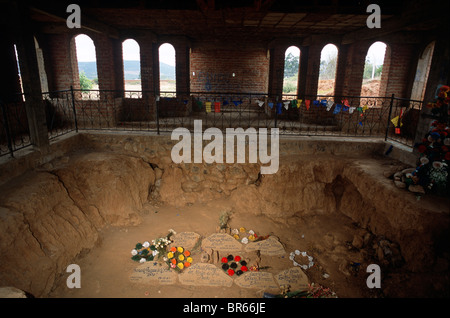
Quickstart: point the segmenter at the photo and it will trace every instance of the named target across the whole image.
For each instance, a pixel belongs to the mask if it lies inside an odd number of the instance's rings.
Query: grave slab
[[[178,233],[172,237],[173,241],[174,242],[170,245],[173,246],[181,246],[186,249],[190,250],[194,248],[198,242],[200,238],[200,235],[194,232],[181,232],[179,233]]]
[[[254,288],[267,290],[268,289],[278,289],[279,287],[275,281],[273,275],[268,272],[247,272],[239,276],[234,281],[239,287],[248,288]]]
[[[175,284],[177,281],[177,273],[168,269],[167,264],[160,262],[154,261],[150,261],[140,265],[136,268],[130,276],[130,281],[137,283],[158,283],[164,285]]]
[[[229,276],[221,269],[212,264],[204,263],[198,263],[192,265],[179,274],[179,279],[180,283],[184,285],[205,286],[218,286],[231,287],[233,283],[233,279]]]
[[[308,289],[308,278],[306,274],[298,267],[293,267],[282,271],[275,275],[275,278],[280,287],[284,285],[290,285],[290,291]]]
[[[243,245],[230,235],[225,233],[215,233],[202,240],[202,249],[210,249],[218,251],[237,252],[241,252],[243,249]]]
[[[286,252],[283,246],[278,240],[278,239],[272,236],[270,236],[270,237],[266,239],[261,241],[253,242],[248,243],[246,247],[245,246],[245,251],[248,252],[259,250],[262,255],[273,256],[277,256],[284,255]]]

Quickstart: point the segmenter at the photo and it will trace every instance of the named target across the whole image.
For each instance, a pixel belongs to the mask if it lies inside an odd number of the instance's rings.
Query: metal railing
[[[258,93],[188,92],[190,93],[169,92],[93,90],[85,91],[71,89],[60,91],[42,93],[42,98],[46,111],[47,126],[50,139],[72,131],[85,130],[113,130],[136,131],[171,132],[174,128],[182,127],[193,130],[195,120],[202,120],[202,129],[215,127],[223,130],[227,128],[279,128],[280,134],[291,135],[322,136],[377,137],[397,141],[409,146],[413,145],[422,102],[392,97],[356,96],[327,96],[315,95],[299,97],[295,95],[272,96],[268,94]],[[2,110],[0,125],[0,156],[17,150],[31,144],[26,118],[24,101],[15,103],[1,104]]]

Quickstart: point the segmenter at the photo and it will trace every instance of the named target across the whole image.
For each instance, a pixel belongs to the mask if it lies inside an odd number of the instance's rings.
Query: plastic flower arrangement
[[[176,271],[180,271],[186,268],[190,267],[193,261],[190,251],[183,248],[183,247],[179,246],[177,247],[171,247],[164,259],[171,269],[175,269]]]
[[[175,230],[170,229],[168,235],[165,237],[161,237],[151,241],[151,245],[147,240],[143,243],[137,243],[134,248],[131,252],[132,255],[131,259],[138,262],[143,263],[147,261],[153,261],[156,256],[160,257],[160,256],[165,254],[166,249],[168,245],[172,243],[171,236],[176,234]]]
[[[239,276],[248,271],[247,264],[248,263],[239,256],[234,256],[230,254],[226,257],[222,257],[221,261],[222,265],[222,269],[227,272],[228,275],[231,276],[235,275]]]
[[[249,230],[247,231],[244,227],[240,227],[239,229],[236,228],[231,231],[232,236],[237,240],[244,244],[248,244],[249,242],[258,241],[264,239],[264,238],[257,235],[253,230]]]
[[[450,161],[450,130],[448,120],[448,108],[450,101],[450,86],[442,86],[439,90],[437,102],[433,103],[428,103],[426,107],[430,108],[433,115],[436,120],[432,123],[429,131],[424,137],[421,142],[416,144],[415,147],[420,154],[418,166],[407,181],[411,183],[420,185],[429,192],[441,195],[450,195],[450,173],[449,169]]]

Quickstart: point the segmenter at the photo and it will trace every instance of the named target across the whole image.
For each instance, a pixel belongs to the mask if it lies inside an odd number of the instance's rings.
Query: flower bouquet
[[[143,243],[137,243],[134,248],[131,252],[132,256],[131,259],[138,262],[143,263],[147,261],[153,261],[156,256],[158,256],[158,258],[165,253],[167,246],[173,242],[170,237],[176,233],[174,230],[170,229],[168,235],[164,237],[161,237],[151,241],[151,245],[147,240]]]
[[[234,256],[230,254],[226,257],[222,257],[221,261],[223,270],[226,271],[229,276],[233,276],[235,274],[238,276],[242,275],[243,273],[248,271],[247,264],[248,263],[239,256]]]
[[[186,268],[190,267],[193,261],[190,251],[183,248],[183,247],[179,246],[177,247],[171,247],[169,251],[164,258],[164,259],[169,266],[169,268],[174,269],[178,271],[180,271]]]

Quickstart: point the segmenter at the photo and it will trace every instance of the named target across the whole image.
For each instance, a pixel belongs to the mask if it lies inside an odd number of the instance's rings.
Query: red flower
[[[439,88],[439,89],[442,93],[442,91],[446,92],[450,90],[450,87],[446,85],[444,85]]]
[[[237,262],[239,262],[241,259],[241,257],[239,256],[235,256],[234,260]]]
[[[233,269],[229,269],[228,271],[228,275],[231,276],[233,276],[235,272],[234,271]]]
[[[450,161],[450,152],[447,152],[444,157],[445,160]]]
[[[424,153],[427,149],[428,148],[424,145],[419,145],[418,148],[418,152],[420,153]]]
[[[245,272],[249,270],[248,269],[246,266],[242,266],[241,269],[244,273]]]
[[[228,261],[227,257],[223,257],[221,260],[222,263],[227,263]]]

